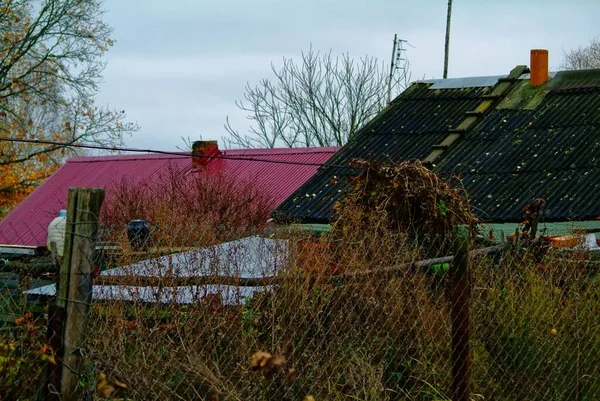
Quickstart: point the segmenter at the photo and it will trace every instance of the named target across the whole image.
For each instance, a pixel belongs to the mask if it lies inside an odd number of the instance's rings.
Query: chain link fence
[[[60,338],[54,330],[53,322],[59,322],[61,316],[56,311],[51,298],[30,298],[24,293],[29,289],[47,285],[57,280],[58,268],[47,255],[41,255],[32,250],[1,249],[0,261],[0,399],[12,400],[29,399],[44,399],[49,391],[58,394],[58,390],[53,386],[52,382],[46,382],[47,377],[58,374],[59,369],[55,351],[61,344]]]
[[[75,244],[64,254],[72,263],[63,263],[63,275],[50,277],[56,283],[31,289],[23,283],[2,295],[4,321],[0,341],[0,389],[5,399],[74,399],[64,392],[66,369],[75,380],[75,396],[88,399],[185,400],[461,400],[456,390],[461,381],[468,384],[468,400],[600,400],[600,287],[594,253],[576,244],[568,249],[547,248],[536,242],[499,246],[481,245],[471,237],[466,287],[457,286],[457,245],[449,239],[444,250],[424,249],[401,234],[378,230],[317,235],[301,231],[272,229],[242,233],[222,227],[208,238],[192,231],[185,242],[185,227],[148,227],[104,229],[100,238],[84,228],[69,227]],[[466,360],[458,352],[466,345]],[[456,325],[456,316],[469,320]]]

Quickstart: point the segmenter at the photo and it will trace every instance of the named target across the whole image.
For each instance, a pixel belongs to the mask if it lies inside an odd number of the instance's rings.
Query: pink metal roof
[[[55,173],[0,221],[0,245],[45,246],[47,230],[50,221],[56,217],[59,210],[66,209],[68,188],[75,187],[104,188],[107,192],[105,197],[110,197],[110,186],[125,178],[135,181],[146,181],[156,176],[170,165],[179,169],[192,171],[191,157],[187,155],[136,154],[132,155],[75,157],[70,159]],[[280,164],[258,161],[213,159],[208,163],[208,171],[218,170],[245,179],[250,179],[279,205],[316,172],[318,166],[307,166]],[[276,161],[312,163],[324,163],[338,148],[332,147],[300,148],[233,150],[222,151],[224,156],[251,158]]]

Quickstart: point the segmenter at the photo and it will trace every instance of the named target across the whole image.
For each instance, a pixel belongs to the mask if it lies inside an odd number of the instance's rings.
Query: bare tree
[[[0,184],[0,192],[5,203],[0,202],[0,215],[29,193],[33,188],[54,171],[67,155],[76,151],[70,145],[89,143],[105,146],[122,145],[124,135],[137,130],[137,125],[125,121],[124,110],[116,110],[95,106],[95,99],[105,65],[103,55],[113,44],[111,30],[103,21],[102,0],[1,0],[0,21],[0,138],[0,170],[4,178]],[[57,145],[22,143],[10,142],[17,139],[35,139],[62,143]]]
[[[114,43],[110,36],[112,30],[102,21],[103,13],[101,0],[13,0],[5,2],[0,19],[0,112],[4,123],[0,126],[3,136],[21,137],[56,138],[69,143],[91,142],[102,145],[122,144],[123,135],[136,130],[137,125],[124,123],[124,111],[96,107],[94,101],[105,65],[102,56]],[[58,150],[56,146],[39,146],[25,154],[15,158],[0,159],[0,163],[7,164]]]
[[[284,58],[281,69],[272,64],[272,70],[275,76],[275,80],[263,79],[255,86],[247,85],[244,96],[245,101],[236,101],[237,108],[249,113],[247,117],[251,123],[248,134],[244,134],[233,128],[227,117],[225,127],[228,134],[222,138],[226,146],[246,148],[286,146],[284,147],[339,146],[344,144],[386,105],[386,94],[389,78],[385,66],[375,58],[366,56],[357,60],[345,54],[340,57],[334,57],[331,52],[322,54],[311,49],[302,55],[300,63]],[[396,94],[405,89],[409,81],[408,60],[394,79],[394,90]]]
[[[562,69],[573,70],[587,69],[600,68],[600,36],[592,39],[588,45],[579,47],[565,52],[563,62],[561,66]]]

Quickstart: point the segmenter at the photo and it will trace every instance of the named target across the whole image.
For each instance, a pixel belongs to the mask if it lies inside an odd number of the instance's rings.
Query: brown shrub
[[[203,171],[190,173],[171,166],[166,171],[150,182],[135,183],[130,180],[122,180],[111,189],[103,208],[101,218],[108,240],[121,243],[127,243],[125,225],[132,219],[146,219],[154,230],[152,237],[155,245],[161,246],[196,247],[213,244],[222,241],[240,237],[257,231],[264,226],[274,205],[272,200],[250,180],[240,180],[233,176],[217,171]]]
[[[409,243],[418,244],[425,255],[432,256],[432,252],[438,255],[445,255],[451,246],[454,229],[458,224],[466,224],[471,227],[474,235],[476,219],[471,210],[466,197],[462,191],[439,179],[435,173],[425,167],[418,161],[408,161],[395,165],[358,159],[351,161],[350,166],[359,168],[359,174],[351,178],[351,188],[346,194],[345,198],[336,204],[334,209],[337,213],[337,218],[332,228],[332,232],[355,231],[371,231],[377,236],[385,235],[386,231],[397,232],[405,235]]]

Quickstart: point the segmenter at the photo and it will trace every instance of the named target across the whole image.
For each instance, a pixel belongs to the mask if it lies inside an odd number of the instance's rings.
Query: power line
[[[45,145],[51,145],[59,147],[67,147],[88,149],[144,153],[159,154],[186,157],[191,156],[201,158],[229,160],[259,162],[278,164],[306,166],[325,167],[347,169],[351,168],[348,166],[323,163],[299,162],[267,159],[241,156],[213,155],[194,154],[189,151],[189,156],[184,152],[164,151],[160,150],[148,149],[131,148],[112,146],[113,147],[88,144],[77,144],[73,143],[44,140],[15,138],[0,137],[0,141],[22,143],[29,143]]]

